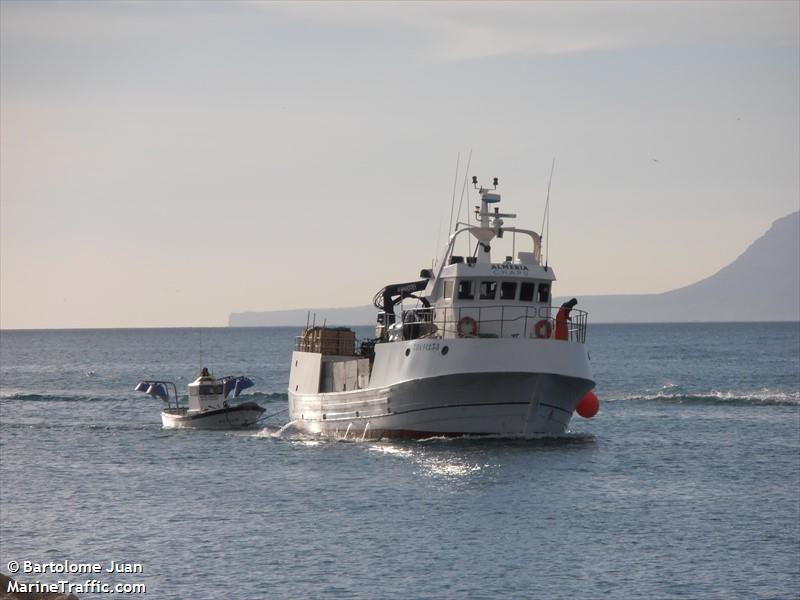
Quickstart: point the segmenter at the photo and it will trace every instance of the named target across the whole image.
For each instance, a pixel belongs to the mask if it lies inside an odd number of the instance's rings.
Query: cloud
[[[293,19],[412,31],[422,43],[424,56],[439,61],[460,61],[510,55],[547,55],[659,46],[682,47],[694,45],[715,45],[740,47],[798,47],[800,43],[800,2],[672,2],[591,2],[530,2],[348,3],[297,2],[288,4],[270,4],[267,9],[280,11]]]
[[[800,47],[800,2],[778,1],[745,2],[655,1],[493,2],[162,2],[124,2],[106,3],[84,2],[2,2],[4,43],[21,40],[80,41],[199,35],[217,30],[245,27],[259,18],[273,25],[290,27],[300,22],[336,26],[347,32],[384,30],[401,35],[401,40],[424,59],[448,62],[514,55],[548,55],[662,46],[679,47],[698,45],[745,47]]]

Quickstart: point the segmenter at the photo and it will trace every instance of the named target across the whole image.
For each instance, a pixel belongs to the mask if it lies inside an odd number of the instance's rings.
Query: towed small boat
[[[230,405],[227,399],[231,392],[236,399],[242,391],[254,385],[250,378],[242,376],[228,376],[218,379],[213,377],[205,367],[197,379],[188,385],[188,406],[180,406],[176,387],[173,382],[145,380],[138,383],[134,390],[159,398],[167,404],[161,413],[163,428],[185,428],[211,430],[240,429],[250,427],[258,421],[266,410],[255,402],[246,402]]]

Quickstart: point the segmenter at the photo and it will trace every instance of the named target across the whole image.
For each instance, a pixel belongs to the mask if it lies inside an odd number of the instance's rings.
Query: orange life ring
[[[546,339],[551,337],[552,331],[552,326],[549,320],[543,319],[537,322],[534,327],[534,334],[536,338],[542,339]]]
[[[466,336],[476,336],[478,332],[478,326],[477,321],[473,318],[469,316],[464,316],[458,321],[457,328],[458,336],[462,338]]]

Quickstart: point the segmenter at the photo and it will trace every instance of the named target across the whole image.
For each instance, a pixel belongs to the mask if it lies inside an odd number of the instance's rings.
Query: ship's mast
[[[455,231],[449,236],[447,244],[443,249],[440,260],[437,261],[433,281],[438,281],[443,269],[450,264],[449,260],[452,256],[456,238],[463,233],[469,233],[476,241],[474,259],[467,256],[467,261],[471,263],[491,264],[491,243],[494,238],[502,238],[505,232],[530,236],[533,242],[533,258],[534,264],[540,264],[541,254],[541,236],[532,230],[521,229],[514,227],[504,227],[504,219],[517,218],[515,213],[501,213],[498,206],[490,207],[491,204],[498,204],[501,200],[501,195],[496,190],[498,183],[498,178],[493,178],[493,188],[489,189],[479,186],[477,177],[473,176],[471,181],[481,197],[481,205],[474,208],[474,213],[477,225],[457,221]]]
[[[481,207],[475,207],[475,214],[480,226],[479,231],[472,230],[473,235],[478,239],[476,258],[478,263],[491,263],[491,249],[490,242],[494,237],[503,238],[503,218],[516,218],[516,214],[499,212],[499,207],[495,206],[491,212],[489,204],[498,204],[501,200],[501,195],[495,191],[499,182],[497,177],[493,178],[493,190],[478,186],[477,176],[473,176],[472,181],[474,186],[479,192],[481,199]]]

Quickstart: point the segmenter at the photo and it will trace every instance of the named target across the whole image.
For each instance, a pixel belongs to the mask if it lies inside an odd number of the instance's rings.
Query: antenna
[[[466,190],[467,180],[469,170],[471,162],[472,153],[472,149],[470,149],[467,164],[465,171],[464,178],[460,200],[458,210],[456,214],[460,214],[461,208],[463,202],[464,196]],[[467,214],[467,221],[469,225],[469,211],[467,206],[466,210]],[[469,241],[470,240],[466,239],[467,245],[467,255],[469,252]]]
[[[457,161],[456,170],[454,178],[454,182],[450,213],[449,223],[448,228],[448,236],[452,229],[452,225],[453,211],[456,192],[459,166],[460,158],[460,151],[457,156]],[[437,253],[438,251],[438,240],[437,242]]]
[[[466,168],[459,206],[456,214],[457,220],[460,213],[467,184],[467,175],[471,163],[472,149],[470,149],[468,160]]]
[[[555,158],[552,159],[550,176],[548,182],[545,210],[543,216],[543,220],[541,232],[544,237],[545,223],[547,227],[546,245],[545,254],[545,270],[548,266],[549,256],[549,236],[550,234],[549,217],[550,192],[555,162]]]
[[[469,225],[471,225],[471,220],[469,208],[469,201],[467,201],[464,205],[465,214],[466,216],[466,220]]]
[[[435,262],[438,258],[438,253],[440,250],[441,226],[442,224],[442,217],[440,214],[438,227],[437,231],[436,246],[434,250],[434,254],[432,259],[431,268],[434,269],[435,267]],[[451,214],[452,212],[452,205],[451,207]],[[454,194],[455,196],[455,189]]]

